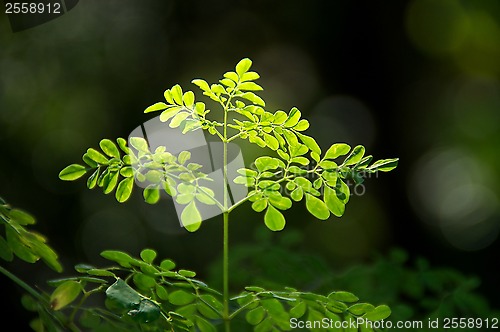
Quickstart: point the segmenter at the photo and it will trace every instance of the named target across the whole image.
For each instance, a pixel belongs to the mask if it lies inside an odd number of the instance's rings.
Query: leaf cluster
[[[144,249],[137,258],[121,251],[109,250],[102,252],[101,256],[110,261],[112,265],[102,268],[84,264],[75,265],[75,269],[80,275],[52,280],[48,284],[56,288],[51,294],[45,296],[49,299],[50,315],[46,314],[47,308],[40,309],[41,304],[29,297],[25,297],[23,301],[28,309],[39,312],[40,316],[32,322],[32,326],[37,326],[58,331],[57,326],[68,326],[75,331],[81,328],[89,328],[95,331],[121,331],[127,329],[134,331],[217,331],[217,327],[222,324],[223,306],[220,293],[196,278],[196,272],[184,269],[177,269],[173,260],[165,259],[156,264],[157,253],[151,249]],[[342,291],[332,292],[326,296],[300,291],[290,288],[280,291],[270,291],[260,287],[249,286],[238,296],[231,299],[235,309],[231,314],[231,320],[240,315],[257,331],[290,330],[289,318],[320,319],[325,318],[341,321],[362,317],[368,320],[375,321],[387,318],[391,311],[386,305],[376,306],[366,303],[361,303],[354,294]],[[100,294],[105,297],[105,307],[93,307],[91,297]]]
[[[0,258],[6,261],[12,261],[15,256],[28,263],[34,263],[41,259],[48,266],[52,269],[58,272],[62,272],[62,267],[58,259],[58,255],[47,243],[47,239],[42,235],[28,228],[36,223],[35,217],[24,211],[16,208],[13,208],[0,197],[0,224],[3,231],[0,235]]]
[[[104,153],[89,148],[83,159],[88,166],[73,164],[64,169],[59,176],[64,180],[75,180],[90,170],[94,171],[86,183],[90,189],[98,185],[106,193],[112,192],[120,176],[126,177],[117,185],[116,197],[119,202],[126,202],[132,191],[134,177],[139,183],[150,182],[144,191],[144,198],[149,204],[159,201],[159,190],[163,189],[168,194],[175,197],[177,204],[186,205],[181,215],[182,222],[190,232],[200,228],[202,217],[196,204],[216,205],[224,212],[230,212],[246,201],[251,201],[253,210],[264,213],[264,223],[271,231],[281,231],[287,222],[282,211],[290,208],[293,202],[304,200],[308,211],[317,219],[326,220],[332,214],[338,217],[342,216],[350,196],[349,180],[359,185],[363,182],[365,174],[390,171],[397,167],[398,159],[383,159],[372,163],[373,157],[365,154],[365,148],[360,145],[353,148],[344,143],[333,144],[324,153],[313,137],[303,134],[309,127],[309,122],[295,106],[288,112],[280,110],[272,112],[265,109],[265,101],[256,93],[264,89],[254,81],[260,78],[258,72],[250,71],[252,60],[245,58],[238,62],[234,71],[226,72],[218,83],[210,84],[202,79],[195,79],[191,82],[202,91],[203,95],[218,103],[224,116],[224,122],[218,122],[207,118],[208,110],[205,103],[196,101],[194,91],[185,91],[177,84],[164,92],[164,100],[147,107],[145,113],[160,112],[160,121],[169,123],[171,128],[180,128],[183,133],[200,129],[207,130],[210,134],[218,136],[224,145],[237,139],[246,140],[261,147],[275,151],[278,157],[265,156],[257,158],[252,169],[244,168],[238,170],[240,175],[233,179],[224,178],[225,184],[231,180],[252,189],[245,198],[229,207],[216,200],[213,191],[198,181],[210,179],[198,170],[202,165],[192,163],[183,165],[190,155],[186,150],[176,157],[167,152],[165,147],[159,147],[153,152],[149,151],[148,144],[143,138],[131,137],[129,144],[136,149],[135,153],[127,146],[127,142],[120,137],[117,141],[119,148],[110,140],[101,141],[100,146]],[[120,149],[129,155],[121,156]],[[343,162],[337,160],[344,156]]]

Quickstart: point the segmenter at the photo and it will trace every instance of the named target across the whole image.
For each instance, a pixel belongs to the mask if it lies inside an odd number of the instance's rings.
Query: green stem
[[[0,266],[0,272],[6,276],[18,285],[35,298],[42,303],[46,304],[48,303],[46,299],[38,292],[25,282],[12,273],[6,269],[4,267]]]
[[[228,139],[227,134],[228,110],[231,99],[230,95],[224,109],[223,145],[223,181],[224,191],[223,234],[223,316],[225,332],[230,332],[229,298],[229,229],[228,192],[228,176],[227,172],[228,156]]]
[[[230,320],[231,318],[229,314],[229,235],[229,213],[224,211],[223,215],[224,219],[223,221],[224,225],[223,248],[223,310],[223,316],[225,328],[225,332],[230,332]]]

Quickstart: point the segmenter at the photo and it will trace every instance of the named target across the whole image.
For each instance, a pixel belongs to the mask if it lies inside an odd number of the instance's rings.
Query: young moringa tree
[[[246,318],[252,324],[264,330],[271,329],[275,326],[285,330],[284,317],[296,316],[301,317],[308,311],[311,317],[334,315],[336,319],[352,319],[353,315],[367,317],[372,320],[383,319],[389,314],[386,306],[374,307],[370,305],[359,306],[350,311],[348,305],[331,304],[329,300],[349,302],[358,300],[350,293],[333,293],[328,297],[291,290],[280,292],[269,292],[257,287],[251,287],[237,299],[241,307],[230,314],[229,281],[229,215],[235,208],[248,201],[256,212],[263,212],[264,223],[271,231],[281,231],[286,225],[285,215],[281,211],[289,209],[293,203],[305,200],[306,209],[318,219],[325,220],[332,214],[338,217],[342,216],[350,196],[348,180],[358,184],[363,183],[363,174],[392,171],[397,165],[398,159],[385,159],[374,162],[371,155],[365,156],[365,148],[360,145],[353,148],[344,143],[333,144],[323,152],[315,139],[303,133],[309,128],[309,123],[297,108],[292,108],[288,113],[280,110],[273,112],[266,111],[264,100],[255,93],[263,88],[255,82],[260,76],[250,69],[252,63],[250,59],[243,59],[236,66],[235,71],[226,72],[218,83],[210,84],[200,78],[192,81],[202,92],[219,106],[222,122],[207,118],[210,111],[205,103],[195,100],[195,94],[176,85],[164,92],[164,101],[155,103],[146,109],[145,113],[160,112],[159,119],[171,128],[177,128],[184,134],[202,129],[220,140],[222,147],[222,196],[209,183],[214,180],[203,170],[203,165],[191,161],[191,151],[182,151],[175,155],[169,152],[166,146],[153,147],[145,137],[118,138],[115,142],[106,138],[100,142],[101,152],[90,147],[83,156],[84,165],[74,164],[62,170],[59,175],[62,180],[75,180],[90,172],[87,182],[88,188],[101,187],[106,195],[115,191],[116,200],[124,203],[132,194],[134,182],[143,188],[144,199],[151,204],[158,203],[162,191],[172,196],[177,204],[183,206],[180,218],[184,227],[191,232],[198,230],[203,220],[202,207],[206,205],[217,207],[223,216],[223,294],[220,316],[224,322],[226,332],[230,327],[230,320],[240,311],[249,310]],[[235,140],[243,140],[274,151],[273,156],[261,156],[252,163],[255,167],[237,169],[238,176],[229,177],[228,164],[228,146]],[[232,200],[230,189],[231,181],[249,188],[248,194],[236,201]],[[287,314],[279,301],[291,301],[295,304]],[[262,297],[270,297],[269,301],[262,301]],[[340,313],[348,315],[339,318]],[[213,311],[218,311],[216,304]]]

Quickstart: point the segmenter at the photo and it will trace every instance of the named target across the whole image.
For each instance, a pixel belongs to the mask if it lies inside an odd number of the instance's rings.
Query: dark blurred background
[[[224,1],[116,0],[112,1],[81,1],[69,12],[50,22],[14,33],[7,15],[0,14],[0,195],[12,205],[30,211],[39,220],[35,228],[47,236],[66,267],[64,275],[73,274],[72,265],[81,262],[103,264],[98,253],[105,249],[122,249],[137,255],[142,247],[156,248],[162,257],[171,257],[182,267],[197,270],[201,279],[208,276],[209,266],[221,256],[222,225],[218,219],[207,221],[197,233],[190,234],[179,227],[171,200],[152,207],[144,203],[138,190],[127,204],[118,204],[113,196],[87,190],[83,181],[71,183],[59,181],[58,172],[70,163],[79,162],[84,151],[104,138],[127,137],[133,129],[151,117],[142,113],[146,107],[163,98],[163,91],[177,83],[198,93],[190,81],[197,77],[213,82],[245,56],[253,59],[253,69],[261,74],[262,94],[269,110],[299,108],[312,125],[308,132],[325,149],[333,143],[363,144],[376,159],[400,157],[397,170],[367,180],[364,191],[351,199],[344,217],[319,223],[301,206],[286,212],[287,228],[273,238],[300,231],[304,240],[294,249],[322,257],[334,270],[368,262],[375,253],[383,254],[394,247],[404,248],[411,256],[424,256],[435,266],[449,266],[482,279],[480,290],[498,307],[500,198],[500,153],[500,2],[495,0],[335,1]],[[260,243],[253,236],[255,229],[264,227],[262,217],[246,206],[232,215],[230,245]],[[5,265],[30,283],[46,289],[44,280],[60,276],[40,265],[17,261]],[[0,287],[12,311],[1,314],[7,319],[14,313],[27,317],[19,302],[20,290],[2,275]],[[245,146],[247,163],[260,152]]]

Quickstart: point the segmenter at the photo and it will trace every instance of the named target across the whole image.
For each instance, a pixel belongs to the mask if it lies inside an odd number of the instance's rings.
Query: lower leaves
[[[55,331],[88,329],[102,331],[190,331],[213,332],[220,330],[224,322],[224,311],[221,293],[195,278],[196,272],[183,269],[175,270],[175,263],[167,258],[156,264],[157,254],[153,249],[144,249],[137,258],[121,251],[109,250],[102,252],[101,256],[115,264],[102,268],[81,264],[74,266],[79,275],[50,281],[49,285],[56,287],[51,294],[46,294],[47,299],[46,303],[30,296],[23,297],[23,304],[29,310],[38,312],[39,317],[32,321],[31,326],[37,331]],[[227,319],[245,321],[253,331],[290,331],[296,321],[329,319],[333,321],[343,322],[360,318],[372,321],[383,320],[391,314],[390,309],[386,305],[377,306],[359,301],[358,297],[351,293],[343,291],[333,292],[325,296],[309,292],[303,292],[290,288],[278,291],[273,291],[255,286],[249,286],[239,295],[231,299],[233,311]],[[275,227],[280,227],[280,211],[269,204],[266,214],[270,214]],[[90,300],[94,294],[102,294],[105,300],[104,305],[95,307],[96,299]],[[360,325],[359,331],[372,331]],[[318,329],[306,328],[312,332]]]

